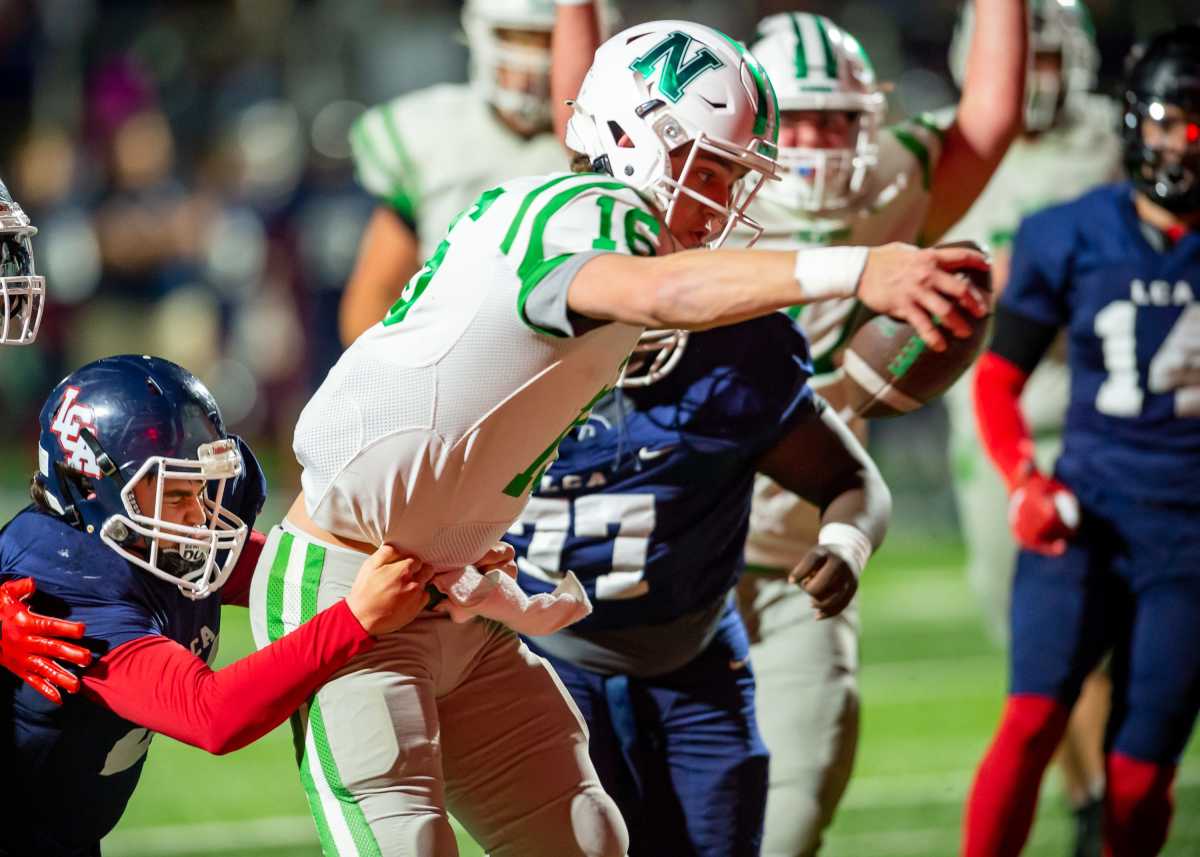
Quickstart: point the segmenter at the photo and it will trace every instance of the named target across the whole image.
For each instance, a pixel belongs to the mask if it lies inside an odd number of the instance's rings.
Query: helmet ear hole
[[[613,141],[618,147],[629,148],[633,148],[634,144],[619,123],[610,119],[607,123],[608,130],[612,137]]]

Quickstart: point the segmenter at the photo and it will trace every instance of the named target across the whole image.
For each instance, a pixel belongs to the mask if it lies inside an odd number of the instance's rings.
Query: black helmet
[[[1125,110],[1122,129],[1125,167],[1135,186],[1151,200],[1169,210],[1180,213],[1200,210],[1200,125],[1196,122],[1200,114],[1200,25],[1183,25],[1157,35],[1131,52],[1126,65],[1125,88]],[[1164,149],[1147,146],[1143,136],[1143,123],[1147,120],[1160,121],[1168,105],[1182,109],[1187,117],[1187,147],[1182,157],[1169,156]]]

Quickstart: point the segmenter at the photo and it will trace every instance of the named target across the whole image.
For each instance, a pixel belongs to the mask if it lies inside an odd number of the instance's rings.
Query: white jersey
[[[883,130],[879,137],[878,161],[855,203],[841,211],[818,215],[789,209],[765,198],[756,199],[749,214],[766,228],[757,246],[778,249],[841,245],[875,246],[894,241],[920,243],[920,231],[929,210],[932,176],[941,154],[943,134],[953,115],[925,116]],[[748,564],[771,568],[791,569],[815,542],[820,523],[818,510],[761,474],[755,483],[746,555]],[[857,302],[853,299],[820,302],[790,310],[810,339],[816,377],[834,371],[833,357],[838,347],[846,341]]]
[[[294,438],[306,509],[315,524],[344,538],[375,544],[390,543],[440,567],[458,567],[474,561],[517,520],[541,474],[555,460],[559,441],[612,386],[643,329],[618,323],[596,324],[577,336],[566,308],[566,287],[580,266],[600,251],[655,256],[666,233],[653,209],[632,189],[609,176],[561,174],[511,180],[483,194],[455,223],[382,322],[365,332],[341,357],[300,415]]]
[[[390,206],[417,231],[421,259],[430,257],[441,240],[453,218],[478,198],[481,193],[508,178],[545,174],[568,168],[568,156],[561,141],[548,131],[526,140],[503,124],[492,109],[468,84],[440,84],[396,98],[366,111],[354,125],[350,137],[357,174],[362,185],[382,203]],[[434,133],[442,128],[450,133]]]

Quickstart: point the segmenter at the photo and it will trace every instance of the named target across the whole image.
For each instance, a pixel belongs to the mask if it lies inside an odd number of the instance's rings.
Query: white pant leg
[[[531,652],[508,628],[482,620],[476,623],[487,630],[488,640],[459,686],[438,699],[448,800],[452,812],[492,857],[624,857],[628,846],[628,832],[618,809],[603,789],[589,757],[587,727],[569,695],[548,663]]]
[[[750,633],[752,663],[757,682],[756,702],[760,729],[771,755],[770,774],[762,857],[810,857],[818,852],[823,830],[829,825],[850,777],[858,739],[859,715],[857,636],[858,620],[856,601],[837,617],[817,622],[809,596],[780,576],[747,572],[738,585],[739,606]]]

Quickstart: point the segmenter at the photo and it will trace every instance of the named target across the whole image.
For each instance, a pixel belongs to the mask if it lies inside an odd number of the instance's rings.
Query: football
[[[842,366],[848,411],[855,416],[866,418],[892,417],[915,410],[935,399],[952,386],[974,361],[988,340],[992,318],[990,314],[978,319],[963,313],[973,324],[972,334],[966,338],[957,338],[946,332],[948,347],[940,353],[930,349],[911,325],[886,316],[875,316],[861,326],[851,337],[844,352]],[[967,278],[980,290],[991,294],[991,272],[965,268],[957,274]],[[938,246],[951,247],[964,246],[980,249],[974,242],[957,242]]]

